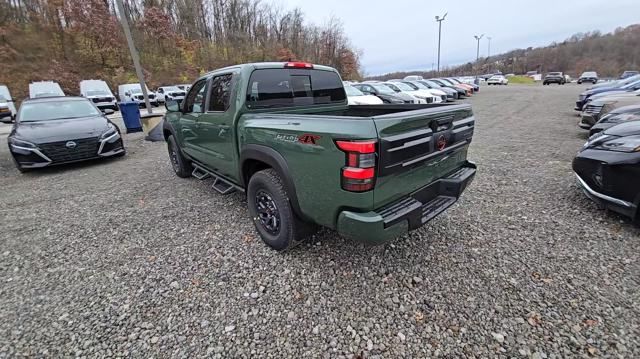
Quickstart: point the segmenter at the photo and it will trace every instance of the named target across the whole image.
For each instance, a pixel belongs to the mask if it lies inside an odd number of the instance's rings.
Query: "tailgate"
[[[378,175],[374,193],[374,208],[378,208],[392,201],[408,195],[418,189],[452,172],[466,162],[467,149],[473,134],[475,121],[470,105],[450,105],[378,116],[373,117],[379,137]]]

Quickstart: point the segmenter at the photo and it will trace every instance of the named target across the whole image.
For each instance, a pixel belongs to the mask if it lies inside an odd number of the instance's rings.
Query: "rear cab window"
[[[250,77],[246,95],[246,106],[251,109],[321,105],[346,103],[346,96],[341,79],[336,72],[316,69],[256,69]]]

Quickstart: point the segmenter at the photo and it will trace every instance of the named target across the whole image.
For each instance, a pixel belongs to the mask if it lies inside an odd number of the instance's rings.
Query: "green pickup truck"
[[[467,160],[467,152],[474,130],[474,117],[470,105],[425,104],[421,105],[402,104],[349,106],[340,76],[335,69],[306,62],[244,64],[223,68],[206,74],[193,83],[183,103],[167,102],[163,128],[172,167],[179,177],[213,178],[213,188],[223,194],[238,190],[246,193],[249,213],[263,241],[274,249],[283,250],[291,247],[313,233],[318,225],[333,229],[346,237],[373,243],[381,243],[421,226],[454,204],[475,175],[476,166]]]

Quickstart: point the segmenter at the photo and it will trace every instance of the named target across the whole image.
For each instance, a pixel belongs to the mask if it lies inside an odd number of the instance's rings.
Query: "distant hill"
[[[602,77],[617,77],[625,70],[640,70],[640,23],[623,28],[618,28],[614,32],[603,34],[599,31],[575,34],[564,41],[543,47],[512,50],[506,53],[494,55],[489,58],[482,58],[477,62],[471,62],[458,66],[444,69],[441,75],[467,75],[477,73],[481,74],[499,71],[505,74],[511,73],[523,74],[529,71],[537,71],[541,73],[552,71],[562,71],[574,77],[579,76],[582,72],[590,70],[596,71]],[[421,75],[427,77],[437,76],[434,71],[415,71],[411,72],[398,72],[377,76],[373,76],[368,79],[381,79],[402,78],[408,75]]]

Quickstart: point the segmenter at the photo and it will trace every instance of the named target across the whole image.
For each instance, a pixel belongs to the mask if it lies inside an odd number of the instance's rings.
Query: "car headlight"
[[[31,148],[36,148],[38,147],[34,144],[30,142],[18,139],[10,136],[8,140],[11,145],[20,147]]]
[[[603,149],[608,150],[622,152],[640,152],[640,136],[628,136],[624,137],[618,137],[610,139],[600,143],[599,147]]]
[[[109,123],[108,126],[109,127],[107,131],[102,134],[100,138],[102,140],[107,138],[117,133],[117,130],[113,124]]]

